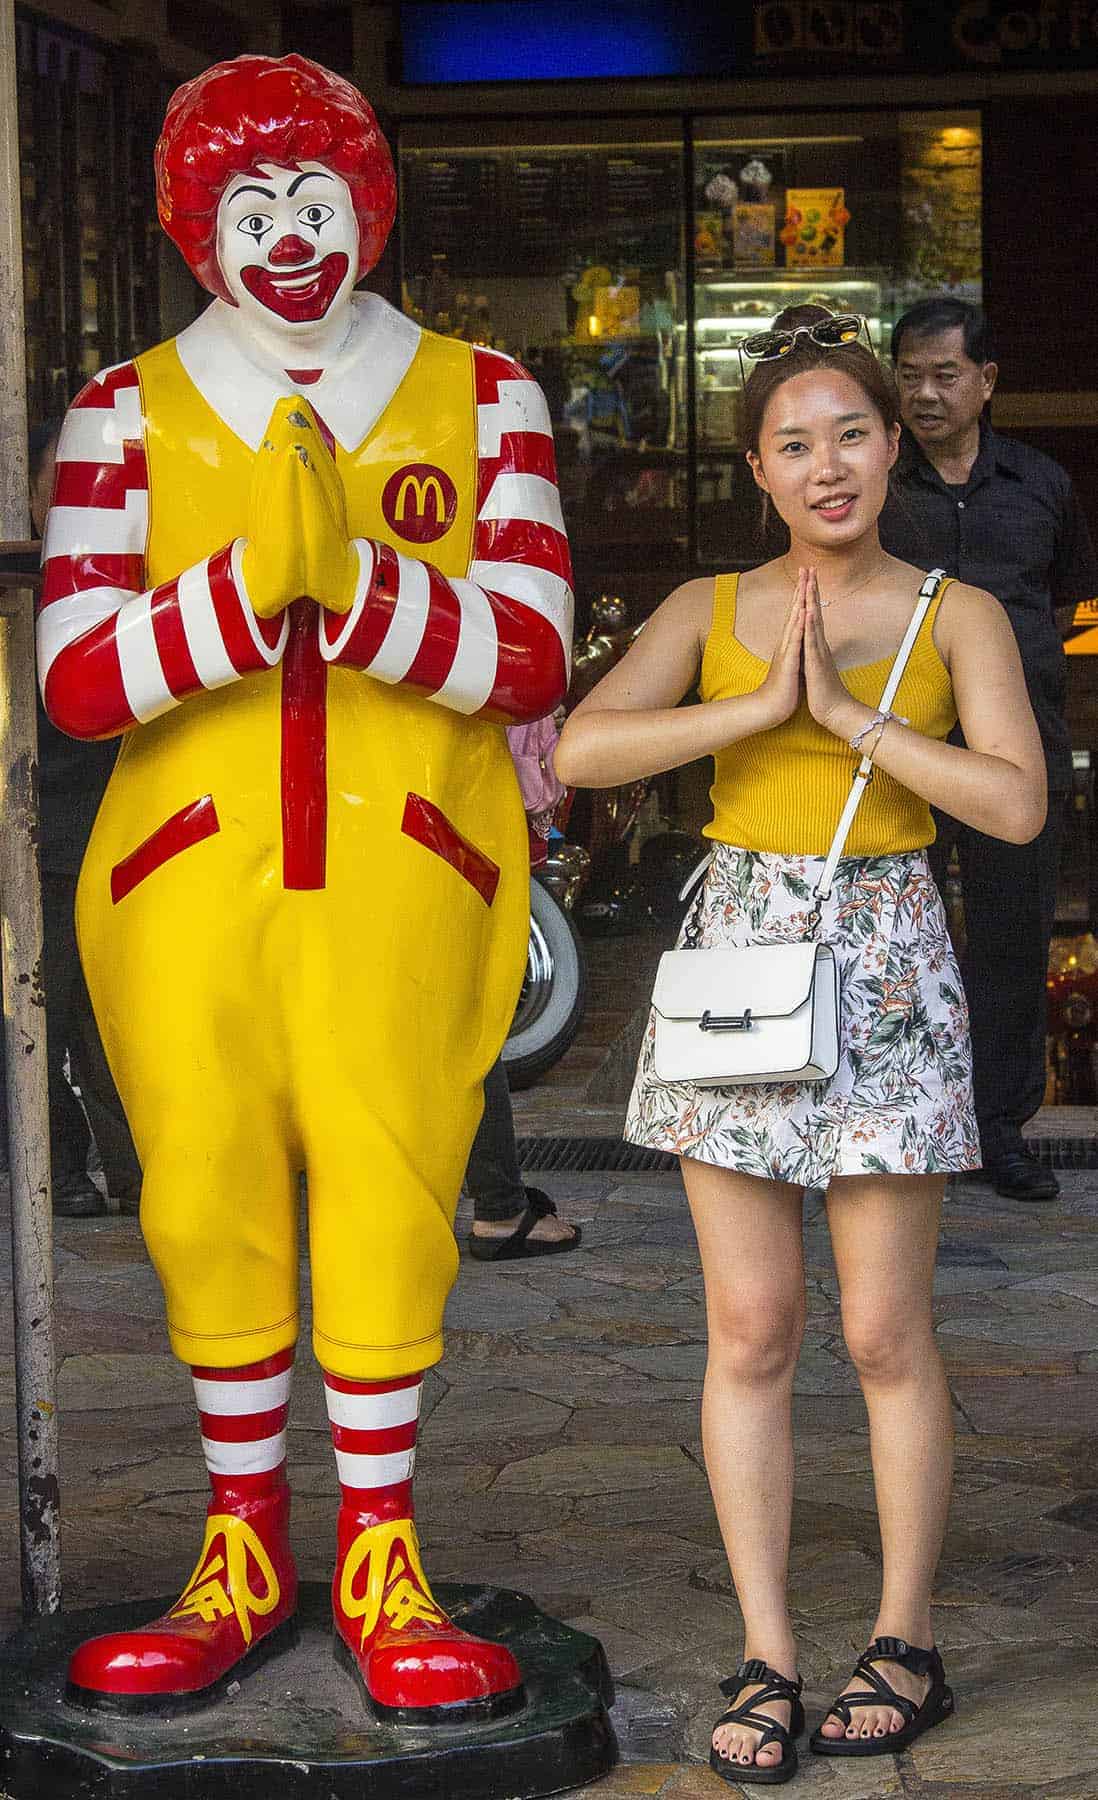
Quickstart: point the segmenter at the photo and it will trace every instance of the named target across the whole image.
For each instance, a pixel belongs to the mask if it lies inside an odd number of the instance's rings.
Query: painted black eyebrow
[[[292,197],[303,182],[313,176],[326,179],[332,179],[331,175],[327,171],[319,170],[309,170],[303,172],[296,177],[287,190],[288,197]]]
[[[232,192],[229,198],[234,199],[246,193],[255,192],[272,201],[276,200],[276,195],[273,190],[253,184],[246,184]]]
[[[868,411],[857,411],[838,416],[834,422],[841,425],[865,419],[872,416]],[[771,436],[777,437],[801,435],[805,433],[806,428],[798,425],[789,425],[778,429]]]

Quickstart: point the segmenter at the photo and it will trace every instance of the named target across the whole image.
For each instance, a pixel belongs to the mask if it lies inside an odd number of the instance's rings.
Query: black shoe
[[[508,1236],[500,1238],[473,1231],[468,1234],[467,1243],[470,1255],[477,1260],[489,1262],[548,1256],[570,1252],[578,1247],[583,1236],[580,1225],[570,1224],[570,1237],[557,1240],[535,1239],[530,1234],[540,1219],[558,1214],[556,1204],[540,1188],[524,1187],[526,1208],[516,1229]]]
[[[101,1216],[107,1212],[106,1202],[96,1186],[86,1174],[73,1174],[60,1177],[52,1185],[52,1210],[55,1217],[70,1218]]]
[[[1001,1196],[1024,1202],[1045,1202],[1054,1200],[1060,1195],[1060,1185],[1054,1173],[1040,1164],[1036,1157],[1024,1150],[1012,1150],[985,1166],[984,1174]]]

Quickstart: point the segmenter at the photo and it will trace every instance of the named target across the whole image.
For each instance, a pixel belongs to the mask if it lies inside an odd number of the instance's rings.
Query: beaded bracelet
[[[860,751],[863,741],[871,732],[876,731],[878,735],[870,751],[863,754],[873,755],[878,745],[880,736],[888,722],[892,721],[905,726],[910,725],[910,720],[889,710],[876,709],[871,719],[849,742],[851,750]]]

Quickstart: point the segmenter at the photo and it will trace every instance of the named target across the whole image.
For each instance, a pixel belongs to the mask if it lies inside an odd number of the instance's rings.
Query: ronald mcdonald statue
[[[422,1568],[413,1521],[412,1480],[422,1373],[442,1356],[441,1317],[458,1261],[451,1221],[488,1071],[505,1038],[522,976],[528,927],[527,836],[503,725],[547,714],[563,697],[571,638],[570,572],[547,408],[537,385],[507,356],[431,334],[355,284],[379,259],[395,214],[394,168],[370,107],[352,86],[303,57],[245,56],[213,67],[174,94],[156,152],[159,219],[214,300],[178,337],[94,378],[70,407],[60,442],[38,629],[41,683],[50,717],[77,738],[125,737],[84,861],[76,909],[81,950],[99,1022],[143,1166],[141,1228],[164,1290],[172,1348],[191,1370],[212,1494],[193,1573],[174,1607],[150,1624],[83,1643],[69,1665],[69,1695],[105,1709],[162,1711],[203,1702],[291,1637],[296,1595],[284,1440],[298,1322],[298,1176],[306,1173],[315,1349],[323,1374],[340,1487],[332,1595],[336,1641],[379,1714],[422,1723],[494,1717],[523,1703],[522,1673],[507,1648],[462,1632],[438,1606]]]

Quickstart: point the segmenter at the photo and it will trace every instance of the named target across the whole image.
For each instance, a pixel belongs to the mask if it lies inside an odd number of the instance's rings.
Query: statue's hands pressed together
[[[324,441],[311,406],[298,395],[277,402],[257,456],[251,490],[248,537],[243,560],[244,578],[252,608],[262,619],[275,617],[300,596],[308,595],[327,610],[342,614],[351,608],[359,572],[359,560],[348,533],[344,487],[332,455]]]

